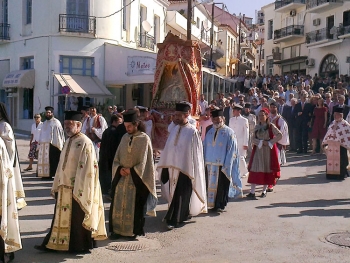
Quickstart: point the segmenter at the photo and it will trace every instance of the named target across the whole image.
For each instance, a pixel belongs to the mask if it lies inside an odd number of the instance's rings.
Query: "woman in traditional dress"
[[[276,144],[282,137],[281,131],[273,124],[269,122],[269,111],[267,108],[263,108],[258,115],[259,123],[255,126],[254,137],[252,138],[253,148],[248,168],[249,174],[248,183],[251,183],[251,189],[247,197],[255,199],[255,191],[256,185],[263,185],[263,191],[260,197],[264,198],[266,195],[267,185],[276,185],[276,179],[280,177],[280,167],[278,159],[278,150]]]
[[[41,118],[40,114],[35,114],[34,118],[35,122],[32,125],[31,129],[30,148],[28,156],[29,160],[29,164],[28,167],[23,171],[30,171],[33,169],[32,164],[33,166],[33,161],[34,159],[38,159],[38,147],[37,149],[39,139],[40,137],[41,130],[43,123],[41,122]]]
[[[313,112],[313,122],[311,135],[312,141],[312,154],[316,154],[317,140],[321,140],[322,141],[327,131],[326,124],[327,126],[327,116],[328,108],[324,105],[324,101],[321,97],[317,100],[317,104]]]

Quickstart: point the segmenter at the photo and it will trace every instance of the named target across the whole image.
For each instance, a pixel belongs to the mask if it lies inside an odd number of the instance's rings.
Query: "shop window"
[[[22,92],[22,118],[25,119],[32,119],[33,117],[33,101],[34,89],[31,89],[26,88],[22,89],[19,89],[21,95]],[[32,56],[30,57],[25,57],[21,58],[21,69],[24,70],[34,69],[34,57]]]
[[[33,99],[34,89],[32,89],[24,88],[23,91],[23,113],[22,118],[25,119],[32,119],[33,117]]]

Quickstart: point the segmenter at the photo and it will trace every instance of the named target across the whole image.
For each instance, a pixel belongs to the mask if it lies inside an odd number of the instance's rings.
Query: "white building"
[[[277,1],[262,8],[265,18],[265,33],[264,40],[265,62],[265,74],[284,74],[289,73],[306,74],[306,66],[305,61],[308,56],[308,51],[305,45],[305,32],[308,27],[307,13],[305,12],[306,6],[303,2],[306,2],[303,0],[295,0],[291,1]]]
[[[51,105],[55,108],[55,115],[62,119],[64,109],[74,109],[78,106],[87,105],[92,102],[108,105],[121,104],[128,108],[137,104],[150,105],[156,54],[156,43],[162,42],[165,36],[166,9],[169,4],[167,0],[126,0],[116,1],[108,0],[104,1],[84,0],[54,0],[38,1],[26,0],[16,1],[2,0],[3,4],[0,8],[0,72],[1,100],[7,104],[14,127],[24,130],[30,130],[33,115],[44,111],[44,106]],[[64,94],[67,90],[61,88],[68,85],[70,93],[67,100]],[[74,94],[78,99],[68,98]]]
[[[309,16],[309,26],[306,32],[306,46],[308,50],[307,69],[307,73],[314,77],[316,73],[323,77],[350,74],[350,1],[321,1],[317,2],[311,1],[306,1],[306,11]]]
[[[350,2],[337,0],[330,1],[322,0],[317,1],[311,0],[295,0],[291,1],[278,1],[262,7],[265,18],[265,37],[264,45],[266,65],[266,74],[284,74],[288,73],[307,74],[313,76],[317,74],[323,77],[349,74],[350,52]]]

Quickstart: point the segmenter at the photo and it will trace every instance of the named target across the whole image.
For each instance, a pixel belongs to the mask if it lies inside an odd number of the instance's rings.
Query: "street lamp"
[[[210,53],[209,68],[214,68],[213,57],[213,49],[214,31],[214,13],[215,9],[214,9],[216,4],[222,4],[223,6],[225,5],[224,3],[210,2],[209,1],[208,5],[212,5],[211,24],[210,41]]]

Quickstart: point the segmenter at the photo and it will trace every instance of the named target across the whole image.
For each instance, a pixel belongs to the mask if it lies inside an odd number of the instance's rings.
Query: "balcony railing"
[[[300,25],[292,25],[284,28],[279,29],[274,31],[274,38],[275,40],[278,39],[289,36],[295,35],[299,36],[303,36],[304,34],[304,26]]]
[[[9,24],[0,23],[0,40],[10,40],[9,30],[10,26]]]
[[[338,33],[339,31],[339,36],[343,35],[350,34],[350,25],[345,26],[341,25],[339,27]]]
[[[60,14],[59,17],[59,32],[69,32],[82,33],[93,34],[93,36],[96,32],[96,17],[79,15],[67,14]]]
[[[337,0],[306,0],[306,9],[311,9],[315,7],[319,6],[326,3],[338,3],[341,1]]]
[[[335,40],[336,38],[339,34],[339,29],[338,27],[337,33],[331,34],[329,29],[325,28],[323,28],[319,30],[312,31],[306,34],[306,43],[309,44],[325,40]]]
[[[153,36],[149,35],[146,33],[141,33],[138,40],[138,47],[146,48],[150,50],[154,50],[155,44],[155,40]]]
[[[275,1],[275,9],[279,9],[279,8],[283,7],[292,3],[305,4],[305,0],[278,0],[280,1]]]

